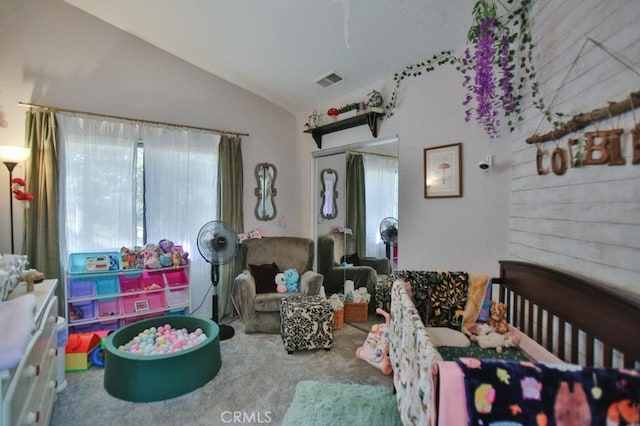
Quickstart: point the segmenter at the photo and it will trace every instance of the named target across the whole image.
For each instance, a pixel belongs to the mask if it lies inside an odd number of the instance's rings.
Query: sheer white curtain
[[[379,225],[382,220],[387,217],[398,217],[398,163],[397,158],[370,154],[363,155],[365,171],[365,197],[367,206],[366,215],[366,256],[385,257],[385,246],[380,236]]]
[[[136,142],[138,131],[138,125],[132,122],[67,113],[58,113],[56,117],[58,129],[60,155],[59,168],[61,262],[66,266],[68,253],[76,252],[115,249],[119,250],[123,245],[135,240],[136,233],[135,182],[136,158]]]
[[[143,133],[145,182],[145,224],[147,241],[156,244],[162,239],[168,239],[181,246],[188,252],[191,261],[190,274],[192,309],[196,310],[211,289],[210,266],[199,254],[196,241],[199,229],[206,223],[216,219],[217,203],[217,180],[219,135],[197,130],[161,126],[157,127],[145,126]],[[206,300],[197,314],[211,317],[211,303]]]

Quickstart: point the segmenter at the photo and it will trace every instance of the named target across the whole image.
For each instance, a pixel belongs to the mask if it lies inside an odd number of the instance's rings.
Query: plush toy
[[[286,280],[285,275],[284,273],[277,273],[275,277],[276,289],[277,293],[283,293],[287,292]]]
[[[501,334],[507,333],[508,329],[508,324],[506,319],[507,309],[507,305],[504,303],[498,303],[491,301],[490,313],[490,317],[488,321],[488,325],[492,328],[494,332]]]
[[[157,269],[161,267],[161,265],[158,253],[156,251],[152,251],[146,253],[144,264],[145,269]]]
[[[354,291],[353,298],[353,302],[358,303],[362,303],[364,302],[369,303],[371,299],[371,295],[367,292],[367,288],[365,287],[360,287]]]
[[[171,262],[173,267],[175,268],[179,268],[183,260],[181,255],[179,251],[175,250],[173,250],[171,254]]]
[[[173,251],[174,247],[174,243],[172,241],[165,239],[163,239],[159,241],[158,246],[162,253],[169,254]]]
[[[520,342],[520,338],[511,332],[499,333],[495,332],[492,327],[487,324],[475,324],[469,327],[469,330],[472,334],[470,340],[477,343],[480,348],[496,348],[497,353],[502,353],[503,348],[512,347],[517,347]]]
[[[377,307],[376,312],[385,317],[385,323],[373,325],[363,345],[356,349],[356,357],[363,360],[380,369],[384,375],[390,375],[393,371],[389,355],[390,316],[387,312]]]
[[[158,257],[159,257],[159,260],[161,267],[168,267],[170,266],[172,261],[170,255],[165,253],[160,253]]]
[[[295,268],[291,268],[284,271],[287,292],[298,292],[298,288],[299,274]]]

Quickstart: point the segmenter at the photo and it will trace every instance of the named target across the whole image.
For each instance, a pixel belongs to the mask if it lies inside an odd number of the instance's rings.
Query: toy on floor
[[[392,366],[389,357],[389,344],[390,318],[389,314],[378,307],[375,312],[385,317],[385,323],[373,325],[363,345],[356,349],[356,357],[363,360],[380,369],[384,375],[390,375],[392,372]]]

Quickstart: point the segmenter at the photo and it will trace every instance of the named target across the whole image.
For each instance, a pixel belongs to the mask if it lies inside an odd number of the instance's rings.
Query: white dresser
[[[14,369],[0,371],[0,394],[2,398],[2,404],[0,408],[0,426],[12,426],[37,424],[42,425],[49,424],[56,397],[57,377],[57,324],[58,304],[55,290],[58,284],[57,280],[46,280],[39,284],[35,284],[35,289],[33,293],[36,297],[36,329],[30,341],[24,356],[20,363]],[[12,293],[8,299],[17,298],[26,293],[26,285],[22,282]]]

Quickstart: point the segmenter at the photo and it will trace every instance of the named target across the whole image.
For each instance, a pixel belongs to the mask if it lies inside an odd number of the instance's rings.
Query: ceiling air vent
[[[330,73],[323,76],[317,79],[316,82],[318,84],[324,88],[331,86],[340,82],[343,81],[343,78],[334,72],[330,72]]]

